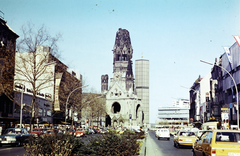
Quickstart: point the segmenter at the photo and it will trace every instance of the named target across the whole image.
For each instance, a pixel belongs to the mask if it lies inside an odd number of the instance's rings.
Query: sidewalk
[[[158,147],[156,143],[154,141],[150,136],[148,133],[147,136],[145,139],[145,141],[143,141],[143,144],[141,149],[140,156],[160,156],[161,154],[158,149]]]

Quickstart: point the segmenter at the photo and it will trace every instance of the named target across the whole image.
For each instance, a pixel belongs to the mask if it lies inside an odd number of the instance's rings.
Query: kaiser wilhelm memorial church
[[[101,75],[101,90],[106,96],[106,107],[107,111],[106,122],[106,126],[115,126],[113,127],[121,126],[125,127],[140,126],[149,127],[149,60],[144,59],[140,59],[135,61],[135,79],[133,73],[133,64],[132,60],[133,52],[130,37],[128,30],[119,28],[116,34],[115,43],[113,49],[113,75],[110,79],[110,84],[108,87],[108,75]]]

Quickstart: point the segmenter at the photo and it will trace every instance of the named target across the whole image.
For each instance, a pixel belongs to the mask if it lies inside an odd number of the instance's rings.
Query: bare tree
[[[28,25],[24,25],[21,30],[22,30],[22,35],[20,39],[17,43],[17,50],[15,62],[15,82],[26,85],[28,89],[28,92],[32,92],[32,101],[29,109],[27,110],[31,112],[31,129],[34,122],[35,114],[38,104],[36,100],[37,95],[41,93],[41,90],[51,87],[53,88],[54,82],[54,67],[50,66],[53,65],[51,61],[52,56],[58,57],[58,48],[57,43],[61,37],[60,33],[53,37],[49,33],[43,24],[40,28],[36,28],[33,24],[29,22]],[[18,105],[20,103],[15,100],[15,101]]]
[[[104,99],[103,95],[98,94],[94,93],[87,93],[87,94],[83,103],[83,107],[85,112],[84,113],[84,114],[86,118],[87,116],[91,118],[91,123],[94,119],[95,120],[99,123],[100,120],[99,119],[106,114],[105,97]],[[92,123],[89,124],[92,125]]]

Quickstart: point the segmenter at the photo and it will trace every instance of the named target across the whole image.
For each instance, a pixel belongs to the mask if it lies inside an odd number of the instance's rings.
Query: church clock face
[[[115,80],[119,80],[121,76],[121,74],[120,73],[116,73],[114,74]]]

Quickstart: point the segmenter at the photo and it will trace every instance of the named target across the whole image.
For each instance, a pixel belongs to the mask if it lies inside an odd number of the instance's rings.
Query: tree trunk
[[[30,131],[32,131],[34,125],[35,113],[35,96],[33,93],[32,105],[31,112],[32,114],[30,122]]]

